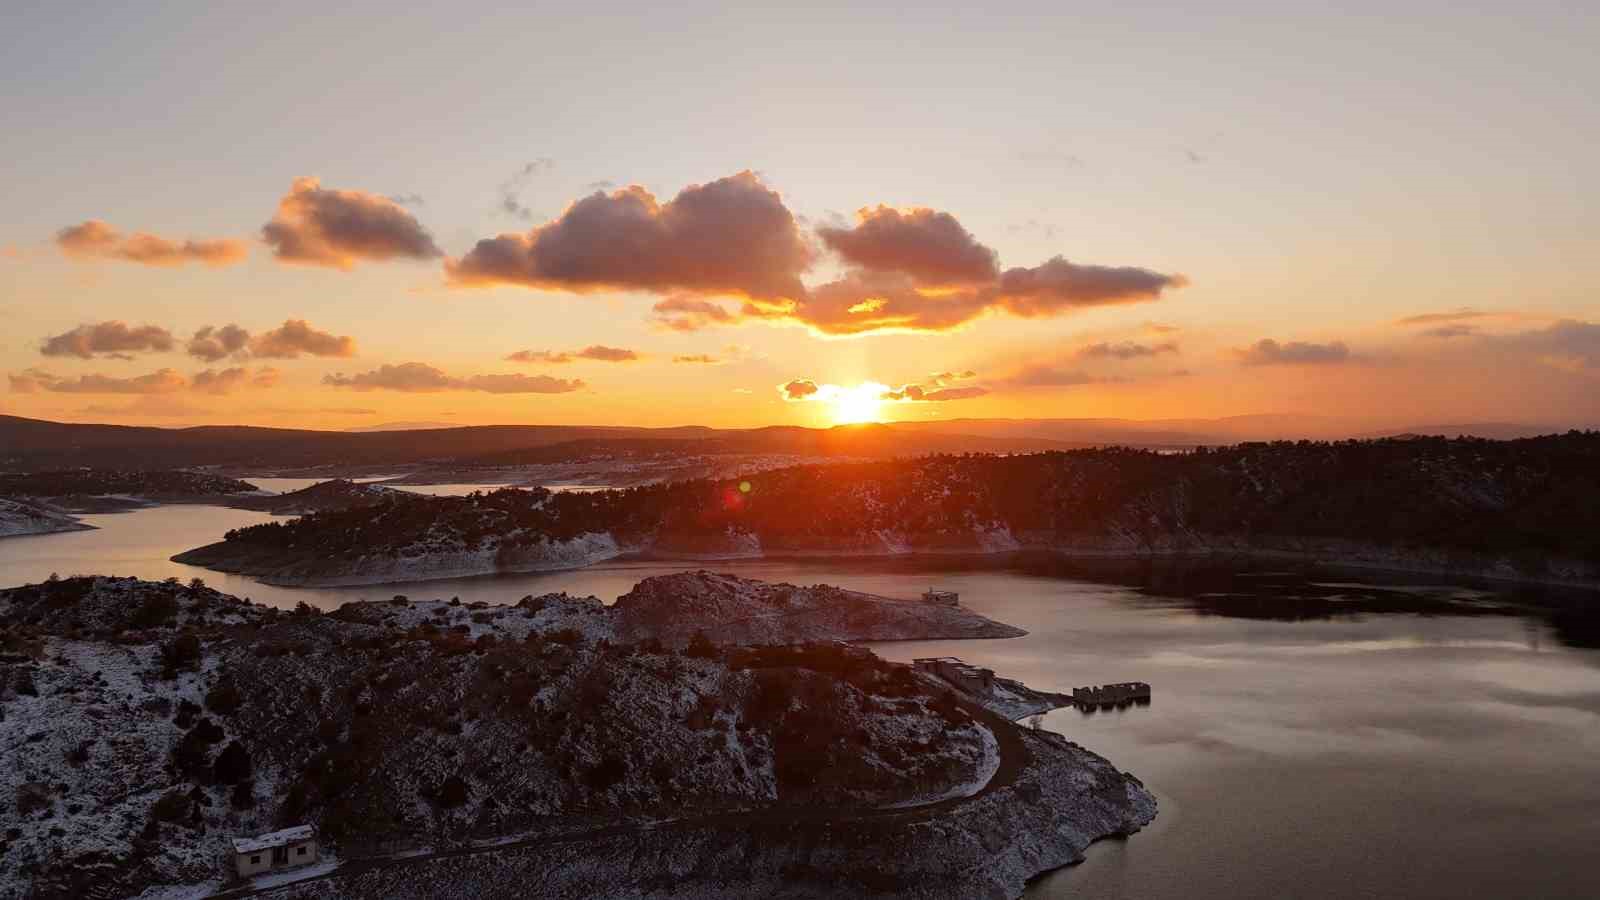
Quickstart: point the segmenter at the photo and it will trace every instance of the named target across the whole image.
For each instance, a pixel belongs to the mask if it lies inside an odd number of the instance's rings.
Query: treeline
[[[63,497],[67,496],[121,494],[140,496],[203,496],[257,491],[257,487],[245,481],[197,472],[172,470],[160,471],[143,471],[97,468],[86,468],[20,473],[0,473],[0,496]]]
[[[703,480],[590,493],[511,489],[462,497],[410,497],[376,509],[335,511],[230,532],[227,539],[282,547],[315,546],[320,552],[367,552],[444,540],[474,546],[489,538],[512,543],[606,531],[624,539],[657,534],[706,535],[752,532],[770,549],[887,531],[931,540],[1005,528],[1025,543],[1040,545],[1113,534],[1157,540],[1183,535],[1338,538],[1408,547],[1571,558],[1600,563],[1600,431],[1510,441],[1432,438],[1246,444],[1175,454],[1133,449],[1097,449],[1008,456],[968,455],[779,469],[733,481]]]

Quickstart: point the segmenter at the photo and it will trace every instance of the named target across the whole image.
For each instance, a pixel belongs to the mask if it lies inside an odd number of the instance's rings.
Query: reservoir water
[[[577,571],[339,589],[277,588],[168,561],[171,554],[219,539],[225,530],[270,519],[265,514],[203,506],[164,506],[124,514],[83,517],[100,530],[0,540],[0,586],[84,573],[205,579],[212,587],[279,607],[304,602],[326,609],[356,599],[459,597],[464,601],[514,602],[525,594],[563,590],[610,601],[644,576],[702,567],[773,581],[831,584],[907,597],[932,586],[960,591],[963,605],[1031,632],[1013,640],[881,644],[874,648],[889,659],[951,654],[1046,690],[1133,679],[1155,687],[1152,705],[1086,715],[1059,709],[1042,722],[1139,776],[1161,801],[1160,815],[1150,828],[1129,840],[1098,843],[1084,864],[1046,875],[1029,887],[1031,898],[1598,897],[1600,881],[1600,595],[1389,576],[1240,568],[1094,568],[1043,559],[890,559],[770,560],[708,563],[616,562]]]

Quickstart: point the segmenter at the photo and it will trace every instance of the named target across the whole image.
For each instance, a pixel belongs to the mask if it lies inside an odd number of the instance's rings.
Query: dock
[[[1148,705],[1151,701],[1151,686],[1144,682],[1127,682],[1075,688],[1072,693],[1074,703],[1082,710],[1133,705]]]

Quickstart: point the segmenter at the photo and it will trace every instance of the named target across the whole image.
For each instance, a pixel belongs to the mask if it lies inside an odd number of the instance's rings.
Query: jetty
[[[1090,686],[1075,688],[1072,693],[1073,702],[1082,710],[1133,705],[1148,705],[1151,700],[1151,686],[1144,682],[1126,682],[1095,686]]]

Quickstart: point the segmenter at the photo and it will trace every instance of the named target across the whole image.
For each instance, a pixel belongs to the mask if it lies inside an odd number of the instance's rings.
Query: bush
[[[169,593],[160,593],[147,596],[134,611],[129,620],[130,627],[138,629],[153,628],[168,624],[177,616],[179,609],[178,601]]]
[[[249,778],[238,782],[231,793],[230,802],[233,809],[242,811],[251,809],[255,806],[254,781]]]
[[[181,788],[173,788],[161,796],[152,807],[151,812],[152,819],[156,821],[175,822],[181,821],[189,811],[192,804]]]
[[[198,664],[201,656],[201,642],[197,635],[190,632],[186,632],[161,645],[161,659],[163,666],[163,676],[169,679],[175,677],[178,671],[193,668]]]
[[[216,759],[213,768],[216,781],[222,784],[239,784],[248,780],[254,771],[248,750],[236,739],[225,746]]]
[[[469,793],[466,783],[458,776],[452,775],[442,784],[436,793],[435,801],[440,807],[451,808],[461,805],[467,801]]]
[[[237,711],[242,701],[242,694],[231,680],[223,680],[211,688],[205,696],[205,707],[210,711],[223,715],[231,715]]]

